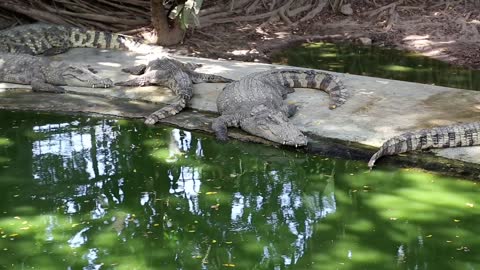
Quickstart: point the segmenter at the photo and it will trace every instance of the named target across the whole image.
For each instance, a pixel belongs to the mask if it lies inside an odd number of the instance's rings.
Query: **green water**
[[[397,50],[375,47],[344,44],[320,43],[311,43],[289,49],[273,56],[274,62],[287,65],[327,70],[338,72],[369,76],[399,80],[458,88],[476,90],[480,90],[480,71],[461,68],[430,58],[415,54]]]
[[[369,174],[364,163],[333,159],[232,141],[227,144],[218,144],[208,136],[166,127],[151,128],[136,122],[0,111],[0,269],[325,269],[480,269],[480,189],[476,183],[414,171],[402,170],[390,171],[377,169]]]

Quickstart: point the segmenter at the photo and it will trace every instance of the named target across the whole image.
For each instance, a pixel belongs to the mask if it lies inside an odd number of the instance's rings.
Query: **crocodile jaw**
[[[110,88],[113,84],[112,80],[107,78],[103,78],[98,75],[94,73],[87,67],[80,66],[76,65],[65,65],[61,67],[60,66],[61,72],[60,76],[63,81],[63,84],[69,86],[85,87],[100,88]]]
[[[296,126],[289,122],[287,117],[282,112],[270,110],[269,111],[253,114],[248,118],[241,120],[240,125],[242,129],[252,134],[283,145],[288,145],[297,147],[306,145],[308,141],[307,138]]]

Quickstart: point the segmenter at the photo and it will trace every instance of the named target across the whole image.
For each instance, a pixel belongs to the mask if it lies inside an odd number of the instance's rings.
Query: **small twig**
[[[208,258],[211,248],[211,245],[209,245],[206,253],[203,259],[202,260],[202,264],[207,264],[208,262],[207,258]]]

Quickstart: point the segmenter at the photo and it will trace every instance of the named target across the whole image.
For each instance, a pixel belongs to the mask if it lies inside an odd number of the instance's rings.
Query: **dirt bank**
[[[220,58],[247,61],[270,62],[270,57],[273,52],[303,42],[312,42],[321,40],[359,42],[359,38],[365,37],[371,39],[373,45],[391,47],[416,52],[454,64],[475,69],[480,69],[480,36],[478,28],[480,24],[480,8],[471,3],[444,1],[373,1],[362,0],[350,1],[353,15],[345,15],[333,12],[330,8],[326,7],[312,19],[305,22],[291,23],[281,20],[271,20],[267,19],[228,23],[214,24],[200,28],[189,34],[184,44],[172,49],[177,53],[185,55],[212,58]],[[262,14],[261,6],[256,12]]]

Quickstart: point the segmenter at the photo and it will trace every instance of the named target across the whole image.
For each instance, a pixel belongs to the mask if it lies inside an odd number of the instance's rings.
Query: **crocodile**
[[[380,148],[371,158],[368,163],[368,167],[372,169],[376,161],[382,156],[399,154],[415,150],[420,150],[436,148],[443,148],[458,147],[480,145],[480,122],[474,122],[472,123],[458,124],[438,127],[405,133],[391,138],[384,142]]]
[[[100,87],[110,87],[114,83],[109,79],[105,79],[95,74],[91,68],[78,65],[73,65],[69,63],[61,61],[53,61],[44,57],[40,57],[24,54],[20,54],[0,53],[0,81],[5,82],[31,85],[33,91],[38,91],[60,93],[66,92],[61,86]]]
[[[9,53],[18,53],[34,55],[53,55],[63,53],[71,48],[82,47],[112,49],[127,50],[137,52],[146,52],[150,53],[157,52],[161,53],[161,47],[147,44],[141,40],[124,35],[100,31],[90,30],[75,27],[42,23],[35,23],[18,26],[0,31],[0,52]]]
[[[190,63],[183,63],[174,59],[168,58],[159,58],[148,62],[148,65],[143,64],[122,69],[122,71],[135,75],[141,75],[133,79],[126,81],[114,83],[115,85],[122,86],[145,86],[152,85],[165,86],[169,88],[175,93],[176,97],[172,103],[154,112],[147,117],[145,121],[146,124],[152,125],[158,122],[162,119],[176,114],[181,111],[185,107],[192,97],[193,93],[193,83],[210,82],[214,83],[223,82],[232,82],[233,80],[216,75],[196,72],[194,70],[202,65]]]
[[[297,110],[297,106],[293,104],[287,104],[283,102],[288,94],[294,92],[294,87],[312,88],[322,90],[330,95],[330,109],[334,109],[344,104],[347,98],[347,93],[346,89],[337,77],[327,73],[314,70],[290,69],[277,69],[268,71],[249,74],[239,80],[226,85],[217,99],[217,108],[221,116],[212,121],[212,128],[215,132],[218,140],[223,141],[228,140],[227,131],[229,126],[238,127],[247,132],[274,142],[287,145],[300,146],[307,144],[307,138],[299,129],[289,122],[288,118],[294,115]]]

